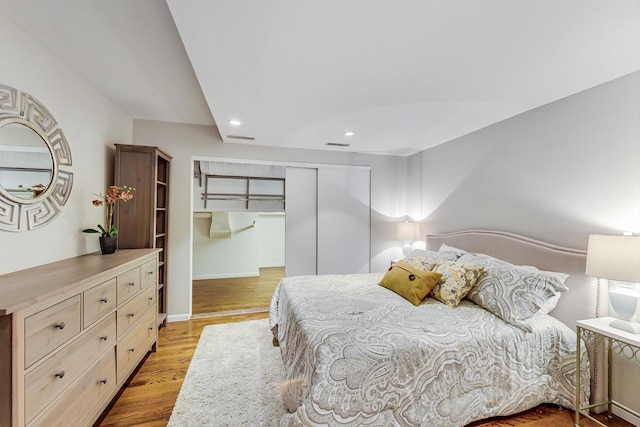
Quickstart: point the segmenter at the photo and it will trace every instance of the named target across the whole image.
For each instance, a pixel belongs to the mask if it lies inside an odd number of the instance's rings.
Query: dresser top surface
[[[108,279],[108,276],[118,274],[129,267],[133,268],[139,263],[153,259],[161,249],[120,249],[113,254],[104,255],[99,252],[83,255],[35,267],[6,274],[0,276],[0,315],[6,315],[53,297],[61,292],[77,287],[95,280]]]

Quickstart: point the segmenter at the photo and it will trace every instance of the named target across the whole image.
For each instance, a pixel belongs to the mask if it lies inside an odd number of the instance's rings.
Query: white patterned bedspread
[[[286,426],[310,425],[389,426],[463,426],[472,421],[500,415],[510,415],[547,402],[574,409],[576,333],[549,315],[538,315],[532,320],[533,334],[509,325],[496,316],[466,300],[453,310],[429,297],[417,307],[391,291],[377,285],[383,273],[370,274],[285,277],[278,286],[271,301],[270,326],[276,327],[287,378],[283,388],[283,401],[288,412],[280,423]],[[586,406],[589,396],[588,358],[582,354],[581,399]]]

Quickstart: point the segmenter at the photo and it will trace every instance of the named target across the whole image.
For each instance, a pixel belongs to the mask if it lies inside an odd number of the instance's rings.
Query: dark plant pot
[[[113,237],[109,237],[101,236],[100,238],[99,236],[100,246],[102,254],[112,254],[116,251],[117,247],[117,236]]]

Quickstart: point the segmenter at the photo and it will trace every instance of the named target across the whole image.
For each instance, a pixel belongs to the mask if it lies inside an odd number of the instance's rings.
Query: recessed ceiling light
[[[229,120],[228,122],[230,125],[237,126],[241,125],[241,121],[237,120]]]
[[[352,131],[345,131],[344,134],[344,136],[353,136],[354,134],[354,132]]]

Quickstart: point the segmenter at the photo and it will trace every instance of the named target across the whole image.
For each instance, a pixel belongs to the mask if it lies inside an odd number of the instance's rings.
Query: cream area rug
[[[268,326],[268,319],[205,326],[190,364],[168,424],[169,427],[207,426],[277,426],[281,417],[285,412],[278,386],[284,379],[284,370],[279,348],[272,346],[272,334]]]

